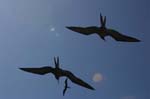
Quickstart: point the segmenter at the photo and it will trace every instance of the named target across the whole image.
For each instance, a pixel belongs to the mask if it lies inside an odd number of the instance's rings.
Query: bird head
[[[57,80],[59,84],[59,79],[60,77],[56,75],[55,76],[55,77]]]
[[[100,37],[105,41],[105,37],[104,36]]]

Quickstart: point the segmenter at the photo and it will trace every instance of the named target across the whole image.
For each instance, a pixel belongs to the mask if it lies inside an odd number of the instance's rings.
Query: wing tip
[[[25,70],[25,68],[18,68],[21,70]]]
[[[133,40],[127,42],[141,42],[141,40],[134,38]]]
[[[126,39],[123,39],[119,40],[121,39],[115,41],[127,42],[132,42],[130,43],[135,42],[141,42],[141,40],[134,38],[130,38]]]
[[[137,38],[135,42],[140,42],[142,41],[138,39]]]
[[[29,72],[28,68],[18,68],[23,71]]]
[[[73,29],[73,27],[71,26],[66,26],[67,29]]]
[[[96,89],[90,86],[89,89],[94,90]]]
[[[90,89],[94,91],[96,89],[92,88]]]
[[[91,85],[87,85],[86,88],[90,89],[90,90],[95,90],[95,88],[92,87]],[[85,87],[85,86],[84,86]]]

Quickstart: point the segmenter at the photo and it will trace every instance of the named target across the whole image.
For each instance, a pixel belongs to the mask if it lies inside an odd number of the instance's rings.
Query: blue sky
[[[57,99],[83,99],[81,98],[88,99],[146,99],[150,98],[150,80],[149,76],[150,64],[149,60],[150,56],[149,52],[150,48],[149,44],[150,40],[149,37],[150,15],[149,11],[150,9],[148,0],[123,0],[125,1],[117,0],[66,0],[4,0],[0,0],[0,72],[0,99],[51,99],[49,98]],[[94,87],[97,90],[93,91],[81,87],[74,84],[69,81],[71,87],[63,98],[62,94],[64,77],[62,78],[59,84],[58,84],[53,75],[49,74],[44,76],[36,75],[24,72],[17,69],[20,67],[39,67],[47,65],[54,66],[53,59],[54,56],[60,56],[60,61],[62,69],[68,69]],[[99,12],[107,16],[107,26],[117,30],[125,34],[138,38],[143,42],[137,43],[128,43],[117,42],[108,36],[106,42],[101,39],[96,35],[87,36],[76,33],[65,28],[67,26],[99,26]],[[96,73],[100,74],[102,78],[99,82],[94,82],[93,77]]]

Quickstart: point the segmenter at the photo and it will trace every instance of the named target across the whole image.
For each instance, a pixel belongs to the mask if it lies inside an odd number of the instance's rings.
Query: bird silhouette
[[[94,88],[79,78],[77,77],[71,72],[67,70],[64,70],[59,67],[59,58],[58,56],[56,61],[56,58],[54,57],[55,68],[54,68],[50,66],[45,66],[38,68],[18,68],[24,71],[36,74],[43,75],[50,73],[54,74],[55,78],[59,81],[60,76],[61,77],[65,77],[69,78],[72,82],[83,87],[93,90],[96,90]]]
[[[137,39],[129,36],[124,35],[113,29],[110,29],[106,28],[106,15],[104,18],[100,13],[100,19],[101,27],[92,26],[88,27],[79,27],[69,26],[65,27],[73,31],[86,35],[94,34],[95,33],[99,35],[101,39],[102,38],[104,41],[106,36],[110,36],[116,40],[116,41],[129,42],[139,42],[141,41]]]
[[[63,92],[63,96],[64,96],[68,88],[70,88],[68,85],[68,81],[67,83],[68,79],[69,78],[66,78],[65,83],[64,89]]]

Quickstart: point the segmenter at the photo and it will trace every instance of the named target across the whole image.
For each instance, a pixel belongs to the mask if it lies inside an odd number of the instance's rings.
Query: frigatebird
[[[104,41],[106,36],[110,36],[116,40],[116,41],[129,42],[139,42],[141,41],[137,39],[132,37],[128,36],[125,35],[120,33],[117,31],[113,29],[108,29],[106,26],[106,16],[103,17],[100,13],[100,20],[101,26],[99,27],[95,26],[85,27],[81,27],[69,26],[65,27],[73,31],[86,35],[95,34],[95,33],[99,35]]]
[[[65,83],[64,89],[63,92],[63,96],[64,96],[68,88],[70,88],[68,85],[68,78],[66,78]]]
[[[38,68],[20,68],[21,70],[32,73],[36,74],[43,75],[50,73],[54,74],[55,78],[59,81],[60,76],[61,77],[65,77],[69,78],[72,82],[86,88],[93,90],[96,90],[94,88],[79,78],[77,77],[71,72],[70,71],[61,69],[59,65],[59,57],[57,57],[57,61],[55,57],[54,57],[55,68],[54,68],[50,66],[45,66]]]

